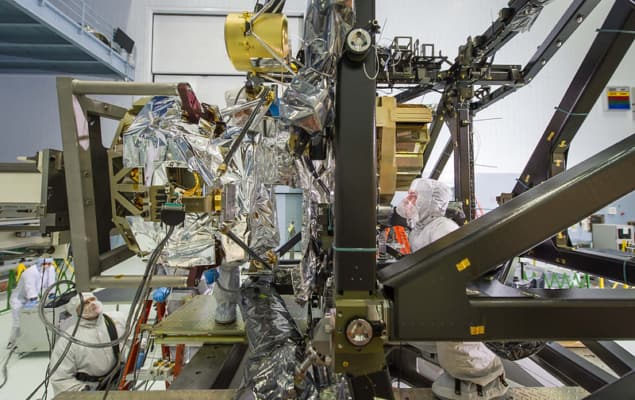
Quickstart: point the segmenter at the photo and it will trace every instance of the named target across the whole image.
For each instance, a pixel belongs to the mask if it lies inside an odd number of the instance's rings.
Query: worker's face
[[[52,266],[52,262],[44,261],[42,263],[42,267],[44,268],[48,268],[48,267]]]
[[[413,190],[409,190],[407,194],[397,207],[397,213],[408,220],[412,220],[416,219],[417,210],[416,206],[417,198],[417,192]]]
[[[101,314],[102,310],[102,304],[93,296],[84,298],[84,306],[82,311],[81,305],[77,307],[76,311],[79,316],[81,310],[81,317],[88,320],[92,320],[97,318]]]

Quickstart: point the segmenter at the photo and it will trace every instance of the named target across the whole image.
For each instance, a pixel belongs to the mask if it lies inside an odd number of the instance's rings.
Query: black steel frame
[[[603,339],[635,337],[635,327],[620,322],[635,309],[635,293],[624,291],[573,289],[567,290],[515,289],[504,286],[497,281],[473,281],[494,269],[503,262],[569,226],[584,215],[635,189],[635,182],[620,182],[619,176],[635,167],[635,136],[631,136],[573,168],[560,174],[425,248],[379,271],[378,275],[389,298],[394,300],[391,333],[394,340],[488,340],[511,339],[575,339],[584,338]],[[435,306],[420,307],[421,303]],[[466,293],[468,283],[472,291]]]

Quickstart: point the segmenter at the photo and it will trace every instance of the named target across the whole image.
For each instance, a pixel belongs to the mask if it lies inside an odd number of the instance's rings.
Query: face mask
[[[103,312],[103,307],[102,303],[98,300],[94,300],[86,305],[85,303],[82,313],[81,317],[84,319],[91,320],[95,319]]]
[[[417,197],[415,193],[410,192],[396,207],[396,212],[402,217],[407,219],[410,226],[418,220],[418,211],[416,205],[416,201]]]

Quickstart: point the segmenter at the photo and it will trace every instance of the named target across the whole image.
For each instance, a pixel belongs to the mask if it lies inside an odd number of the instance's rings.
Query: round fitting
[[[346,39],[346,48],[348,52],[352,59],[356,60],[360,60],[364,59],[370,48],[372,44],[372,40],[369,32],[361,28],[357,28],[352,30],[347,34]]]
[[[355,319],[349,322],[346,329],[346,335],[347,339],[353,346],[360,347],[366,346],[372,340],[373,336],[373,328],[371,324],[367,320],[359,318],[360,319]]]

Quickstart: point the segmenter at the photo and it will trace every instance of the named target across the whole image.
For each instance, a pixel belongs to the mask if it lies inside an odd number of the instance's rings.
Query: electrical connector
[[[183,204],[175,203],[165,203],[161,208],[160,213],[160,217],[162,222],[169,226],[177,226],[183,224],[185,217],[185,209]]]

